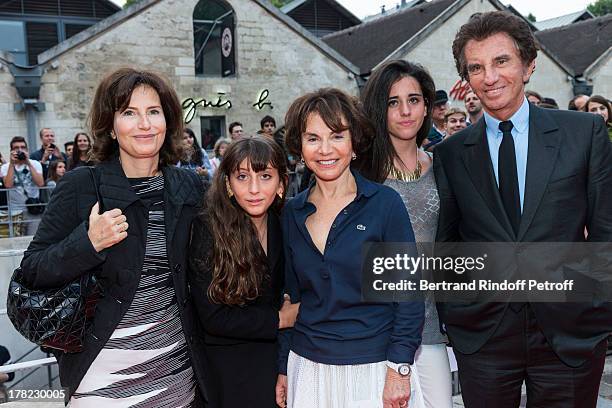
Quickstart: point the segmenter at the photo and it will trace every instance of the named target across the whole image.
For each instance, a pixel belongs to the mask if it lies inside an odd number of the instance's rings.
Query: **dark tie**
[[[498,166],[499,189],[501,198],[515,235],[517,236],[521,218],[520,201],[517,170],[514,141],[511,132],[513,125],[511,121],[504,121],[499,123],[499,128],[503,135],[503,138],[499,149]]]

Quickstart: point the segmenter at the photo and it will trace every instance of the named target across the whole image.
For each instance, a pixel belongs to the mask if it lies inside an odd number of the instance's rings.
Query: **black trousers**
[[[527,408],[595,408],[605,360],[606,342],[602,342],[594,349],[592,358],[579,367],[573,368],[566,365],[558,358],[546,340],[529,305],[525,305],[518,313],[508,308],[502,321],[491,339],[476,353],[467,355],[455,351],[459,369],[459,378],[462,389],[463,400],[466,408],[519,408],[521,396],[521,388],[524,380],[527,388]],[[562,318],[560,315],[550,318]]]

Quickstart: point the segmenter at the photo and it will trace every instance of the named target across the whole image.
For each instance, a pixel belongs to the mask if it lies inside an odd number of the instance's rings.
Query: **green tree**
[[[287,4],[291,2],[293,0],[271,0],[271,2],[275,7],[280,8]]]
[[[139,2],[140,1],[142,0],[126,0],[124,6],[123,4],[123,8],[126,8],[134,4]]]
[[[536,22],[536,17],[531,13],[529,13],[527,17],[527,21],[528,20],[533,23]]]
[[[593,3],[587,6],[588,11],[589,11],[596,16],[602,16],[607,14],[612,13],[612,0],[598,0]]]

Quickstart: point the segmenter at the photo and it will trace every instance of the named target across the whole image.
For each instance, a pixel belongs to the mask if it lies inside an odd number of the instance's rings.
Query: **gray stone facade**
[[[39,99],[46,104],[46,110],[37,115],[37,128],[50,127],[55,130],[58,145],[73,139],[76,132],[84,130],[95,88],[105,74],[118,67],[127,66],[158,71],[170,78],[182,100],[187,98],[216,100],[219,92],[225,92],[223,98],[232,100],[232,109],[214,108],[198,109],[197,116],[225,116],[226,125],[233,121],[243,122],[247,134],[259,130],[259,120],[266,114],[272,115],[281,125],[289,104],[298,96],[321,87],[333,86],[344,90],[351,94],[357,94],[356,68],[299,26],[263,1],[243,0],[228,0],[235,12],[235,49],[236,75],[229,78],[195,76],[192,14],[198,0],[145,0],[140,4],[116,14],[39,56],[39,62],[46,64]],[[0,136],[0,151],[6,155],[10,138],[16,135],[25,135],[27,131],[24,114],[14,111],[13,104],[20,101],[12,84],[13,78],[6,68],[0,71],[0,116],[4,122]],[[268,89],[270,93],[268,99],[273,105],[273,110],[266,106],[261,111],[252,106],[263,89]],[[196,118],[189,124],[199,135],[200,121]]]

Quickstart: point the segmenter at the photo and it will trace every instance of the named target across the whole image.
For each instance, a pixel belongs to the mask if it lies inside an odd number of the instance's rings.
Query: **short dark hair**
[[[373,71],[361,95],[364,110],[375,130],[375,136],[370,150],[362,160],[358,158],[359,165],[365,176],[378,182],[383,182],[391,170],[394,160],[398,156],[389,138],[387,119],[388,101],[391,88],[395,83],[405,77],[412,77],[420,84],[427,112],[421,127],[418,131],[416,137],[416,143],[419,147],[427,137],[432,125],[432,114],[435,98],[435,85],[431,76],[423,66],[403,60],[394,60],[386,63]]]
[[[272,122],[276,128],[276,122],[274,118],[268,115],[267,115],[263,117],[260,122],[260,128],[263,129],[265,124],[265,123]]]
[[[456,35],[452,47],[453,54],[457,70],[461,78],[465,80],[469,80],[464,51],[466,45],[470,40],[481,41],[493,35],[500,33],[505,33],[514,41],[524,65],[530,64],[537,56],[538,44],[527,22],[523,19],[509,12],[503,11],[492,11],[494,12],[476,13],[471,16],[467,23],[462,26]]]
[[[586,112],[589,112],[589,103],[593,102],[602,104],[603,105],[607,108],[608,115],[608,119],[607,123],[608,127],[612,122],[612,109],[610,101],[604,97],[600,95],[592,95],[588,100],[585,105],[585,108]]]
[[[541,97],[541,102],[540,107],[542,107],[542,104],[546,105],[545,108],[550,108],[559,109],[559,107],[555,99],[553,98],[547,97],[543,97],[542,99]]]
[[[148,86],[155,90],[159,96],[166,123],[166,136],[159,153],[159,162],[160,166],[176,165],[180,157],[183,134],[183,122],[182,109],[177,95],[170,83],[160,75],[150,71],[138,70],[131,68],[121,68],[106,76],[99,84],[94,97],[89,118],[89,125],[94,142],[93,147],[93,159],[99,162],[109,160],[118,153],[118,142],[110,136],[113,129],[115,112],[125,110],[129,104],[134,89],[140,86]]]
[[[524,92],[526,97],[533,96],[537,98],[542,103],[544,98],[538,93],[535,91],[527,90]]]
[[[229,124],[228,131],[229,129],[230,135],[232,132],[234,127],[238,126],[243,127],[242,123],[236,121]]]
[[[66,151],[69,146],[74,146],[74,142],[73,141],[69,141],[65,143],[64,142],[64,147]]]
[[[25,143],[27,149],[27,142],[25,138],[21,136],[16,136],[12,138],[9,145],[11,150],[13,149],[13,144],[17,142],[21,142]]]
[[[302,135],[305,131],[308,118],[313,113],[318,114],[328,127],[335,132],[341,132],[347,129],[350,133],[353,151],[358,155],[367,149],[370,143],[373,132],[371,125],[363,111],[358,100],[335,88],[323,88],[297,98],[288,109],[285,119],[285,144],[288,151],[297,156],[302,156]]]

